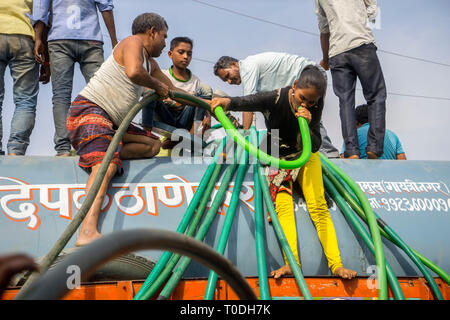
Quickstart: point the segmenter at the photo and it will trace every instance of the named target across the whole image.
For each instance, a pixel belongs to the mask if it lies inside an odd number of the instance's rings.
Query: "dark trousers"
[[[347,157],[360,154],[357,133],[355,111],[355,90],[357,77],[359,78],[363,91],[364,96],[369,106],[368,111],[368,115],[370,127],[368,134],[366,152],[372,152],[379,156],[383,155],[383,149],[385,129],[386,97],[386,88],[382,70],[376,52],[377,48],[373,43],[362,45],[354,49],[342,53],[330,58],[330,65],[333,83],[333,87],[334,93],[338,96],[340,109],[341,127],[346,150],[344,156]]]

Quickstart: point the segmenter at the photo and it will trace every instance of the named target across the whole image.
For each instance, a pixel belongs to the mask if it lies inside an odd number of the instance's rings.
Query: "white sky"
[[[450,9],[450,1],[446,0],[384,0],[378,1],[381,11],[378,29],[373,30],[378,49],[437,62],[447,65],[429,63],[382,52],[378,53],[383,70],[388,92],[386,122],[387,127],[398,134],[408,158],[412,160],[450,160],[450,130],[448,126],[450,118],[450,87],[448,76],[450,69],[450,20],[448,16]],[[240,13],[240,15],[208,6],[193,0],[114,0],[117,36],[121,39],[131,34],[131,23],[138,14],[145,12],[157,12],[167,20],[169,27],[167,46],[174,36],[190,36],[194,41],[194,59],[189,68],[204,82],[231,95],[239,95],[243,92],[239,86],[229,86],[213,75],[213,64],[222,54],[242,59],[250,55],[266,51],[282,51],[307,57],[319,62],[321,58],[319,37],[299,31],[318,32],[313,0],[229,0],[225,2],[216,0],[201,0],[207,3]],[[54,155],[53,142],[54,125],[52,117],[51,84],[40,86],[36,123],[27,155]],[[335,146],[341,149],[342,140],[337,99],[329,85],[323,119],[324,123]],[[3,104],[3,149],[5,150],[9,133],[11,118],[14,108],[12,93],[12,81],[7,68],[5,79],[5,96]],[[84,86],[84,80],[77,66],[74,82],[73,99]],[[164,52],[157,60],[162,68],[169,68],[170,61]],[[110,40],[105,36],[105,59],[111,52]],[[360,90],[356,90],[356,105],[365,102]],[[437,97],[445,99],[420,98],[401,95]],[[273,23],[259,21],[242,15],[256,17]],[[107,33],[102,22],[103,34]]]

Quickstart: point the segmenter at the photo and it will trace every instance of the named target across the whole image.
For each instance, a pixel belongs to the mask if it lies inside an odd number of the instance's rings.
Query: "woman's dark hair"
[[[132,25],[132,33],[133,35],[145,33],[150,28],[154,27],[158,32],[164,29],[164,27],[168,29],[168,27],[167,23],[164,18],[159,15],[155,13],[143,13],[135,18]]]
[[[221,56],[214,66],[214,73],[217,77],[218,75],[218,71],[221,69],[226,69],[230,67],[232,63],[238,62],[238,60],[232,57],[228,56]]]
[[[172,39],[170,45],[170,50],[174,50],[175,47],[179,45],[178,44],[182,43],[186,43],[190,44],[193,49],[193,40],[188,37],[176,37]]]
[[[304,89],[314,87],[319,91],[321,98],[325,95],[327,87],[327,82],[326,78],[322,72],[317,66],[313,65],[307,65],[302,71],[298,80],[296,87]]]

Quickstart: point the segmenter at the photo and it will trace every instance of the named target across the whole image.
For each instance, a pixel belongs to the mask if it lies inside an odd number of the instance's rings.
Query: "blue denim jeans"
[[[71,145],[66,127],[66,121],[68,112],[72,98],[72,88],[75,62],[79,63],[81,72],[87,84],[90,79],[99,68],[104,60],[103,44],[97,41],[79,40],[55,40],[48,43],[50,59],[51,76],[53,96],[52,100],[53,104],[53,114],[55,129],[54,142],[57,155],[68,153],[71,149]]]
[[[333,88],[335,93],[339,99],[341,127],[345,145],[345,157],[356,155],[360,155],[356,124],[355,107],[355,90],[357,77],[360,80],[364,96],[369,106],[369,118],[370,128],[368,134],[366,152],[373,152],[380,157],[383,153],[384,137],[385,133],[386,93],[385,83],[381,67],[376,53],[377,47],[372,43],[361,45],[361,46],[330,58],[330,65],[333,82]]]
[[[162,101],[154,101],[142,109],[142,126],[149,128],[153,128],[153,123],[154,113],[156,113],[160,118],[162,122],[177,128],[182,128],[188,130],[190,130],[194,121],[202,121],[206,114],[206,110],[191,106],[186,106],[181,110],[169,110]],[[213,94],[211,87],[202,83],[193,95],[205,99],[211,99]]]
[[[13,79],[13,98],[15,106],[15,110],[12,118],[10,134],[7,145],[7,149],[8,153],[14,153],[18,155],[24,155],[29,144],[29,139],[35,124],[36,107],[39,88],[39,64],[35,61],[33,52],[34,42],[31,37],[23,35],[16,35],[0,34],[0,152],[3,153],[2,146],[3,130],[1,113],[5,90],[4,85],[4,76],[6,67],[10,68],[11,75]]]

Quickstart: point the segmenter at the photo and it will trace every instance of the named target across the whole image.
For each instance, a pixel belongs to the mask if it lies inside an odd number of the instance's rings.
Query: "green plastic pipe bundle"
[[[209,179],[203,179],[208,184],[201,194],[197,188],[196,194],[200,195],[201,197],[200,203],[197,208],[193,218],[186,233],[187,236],[193,236],[205,210],[207,204],[218,180],[223,164],[219,163],[216,161],[213,167],[213,171]],[[181,257],[179,254],[170,255],[170,252],[168,256],[170,258],[170,262],[164,261],[163,270],[154,276],[154,280],[150,283],[148,288],[140,295],[139,299],[144,300],[149,299],[157,292],[160,287],[166,280]],[[221,157],[223,148],[220,148],[216,154]]]
[[[253,165],[254,183],[254,195],[255,211],[254,215],[255,225],[255,236],[257,259],[258,274],[261,300],[270,300],[269,287],[267,273],[265,251],[265,246],[264,232],[265,234],[264,222],[263,203],[261,185],[258,176],[259,165],[257,160]],[[258,134],[255,127],[252,125],[251,132],[251,141],[254,146],[259,146]]]
[[[375,250],[372,239],[371,239],[369,234],[359,221],[354,213],[345,201],[335,186],[335,181],[331,182],[333,178],[331,174],[324,165],[323,168],[323,178],[324,184],[327,190],[330,194],[346,218],[356,230],[359,235],[371,252],[374,254]],[[391,286],[394,296],[398,300],[404,300],[404,296],[398,281],[390,265],[386,262],[387,277]]]
[[[125,117],[115,134],[109,145],[89,192],[77,213],[53,246],[40,263],[40,272],[42,273],[46,272],[72,237],[84,219],[96,197],[112,159],[121,141],[124,134],[127,130],[131,122],[137,114],[144,106],[158,98],[157,94],[148,93],[137,103],[133,106]],[[39,274],[33,272],[22,287],[21,290],[26,289],[34,280]]]
[[[287,258],[289,264],[291,268],[299,286],[301,292],[305,300],[311,300],[313,299],[310,293],[304,278],[302,274],[299,266],[288,243],[277,216],[270,194],[269,188],[262,167],[259,167],[258,172],[258,177],[261,188],[263,193],[264,201],[269,212],[270,217],[277,237]]]
[[[223,255],[228,241],[229,235],[234,219],[236,210],[239,203],[239,198],[244,178],[248,168],[248,153],[244,151],[241,156],[236,175],[235,183],[233,188],[233,192],[231,197],[230,204],[228,208],[216,250],[219,253]],[[212,300],[214,296],[214,293],[218,277],[217,273],[211,270],[209,276],[206,289],[205,291],[204,300]]]
[[[226,144],[227,140],[225,137],[222,141],[216,151],[212,160],[208,166],[197,188],[179,225],[175,231],[179,233],[184,233],[187,227],[190,222],[198,204],[204,194],[208,195],[211,193],[205,192],[209,185],[211,190],[214,186],[215,182],[220,171],[220,165],[216,165],[222,154],[222,152]],[[172,252],[164,251],[158,261],[134,298],[134,300],[148,299],[151,295],[149,289],[158,278],[162,272],[172,255]],[[208,183],[213,179],[214,183]]]
[[[412,248],[409,247],[415,255],[419,258],[422,263],[433,271],[439,276],[448,284],[450,285],[450,277],[444,270],[434,263]],[[332,171],[331,171],[342,186],[346,189],[350,196],[348,202],[354,209],[357,214],[367,223],[367,219],[359,203],[353,193],[349,188],[347,184],[336,174]],[[388,234],[387,234],[383,228],[384,224],[378,225],[381,235],[394,244],[398,246],[394,239]],[[375,216],[378,217],[377,213],[374,212]]]
[[[335,170],[343,180],[347,183],[357,196],[361,203],[367,218],[368,224],[375,248],[375,257],[377,266],[379,289],[379,300],[388,300],[388,293],[386,271],[386,266],[383,247],[382,245],[380,233],[373,211],[366,197],[358,185],[342,170],[333,163],[325,156],[319,152],[322,163],[325,163]]]
[[[195,233],[196,229],[200,222],[202,218],[207,204],[214,189],[220,173],[223,166],[222,164],[216,164],[214,171],[206,189],[203,195],[200,203],[198,207],[195,215],[186,233],[187,236],[193,237]],[[157,278],[143,296],[143,299],[150,299],[158,290],[161,286],[168,278],[182,256],[179,254],[174,254],[164,268]]]
[[[226,115],[222,107],[218,106],[214,111],[215,115],[226,131],[234,140],[237,143],[253,156],[260,160],[263,163],[275,167],[285,169],[293,169],[301,167],[309,160],[311,149],[311,142],[308,124],[304,118],[299,117],[298,120],[303,146],[303,151],[297,160],[284,160],[273,157],[263,152],[253,145],[248,143],[244,137],[238,132]],[[206,110],[211,111],[210,105],[207,103],[191,95],[178,92],[171,92],[175,100],[180,99],[187,101]]]
[[[382,220],[376,212],[373,212],[377,220],[379,228],[383,231],[382,234],[385,233],[390,238],[392,242],[405,252],[408,256],[414,263],[422,273],[426,279],[429,283],[432,290],[438,300],[443,300],[442,294],[433,278],[424,265],[414,253],[408,245],[397,235],[393,229]],[[327,172],[327,175],[344,198],[357,213],[361,216],[365,213],[364,212],[357,201],[350,192],[348,192],[344,186],[349,187],[345,183],[338,180],[336,172],[331,169],[327,168],[327,166],[323,166],[324,171]]]
[[[237,164],[237,160],[241,156],[235,154],[234,160],[232,164],[228,166],[226,170],[222,180],[219,189],[214,198],[213,202],[195,236],[196,240],[203,241],[214,219],[226,193],[230,182],[233,177],[236,170]],[[184,256],[181,260],[179,265],[173,273],[164,288],[161,292],[158,298],[160,300],[168,299],[180,280],[182,276],[188,267],[192,259],[185,257]]]

